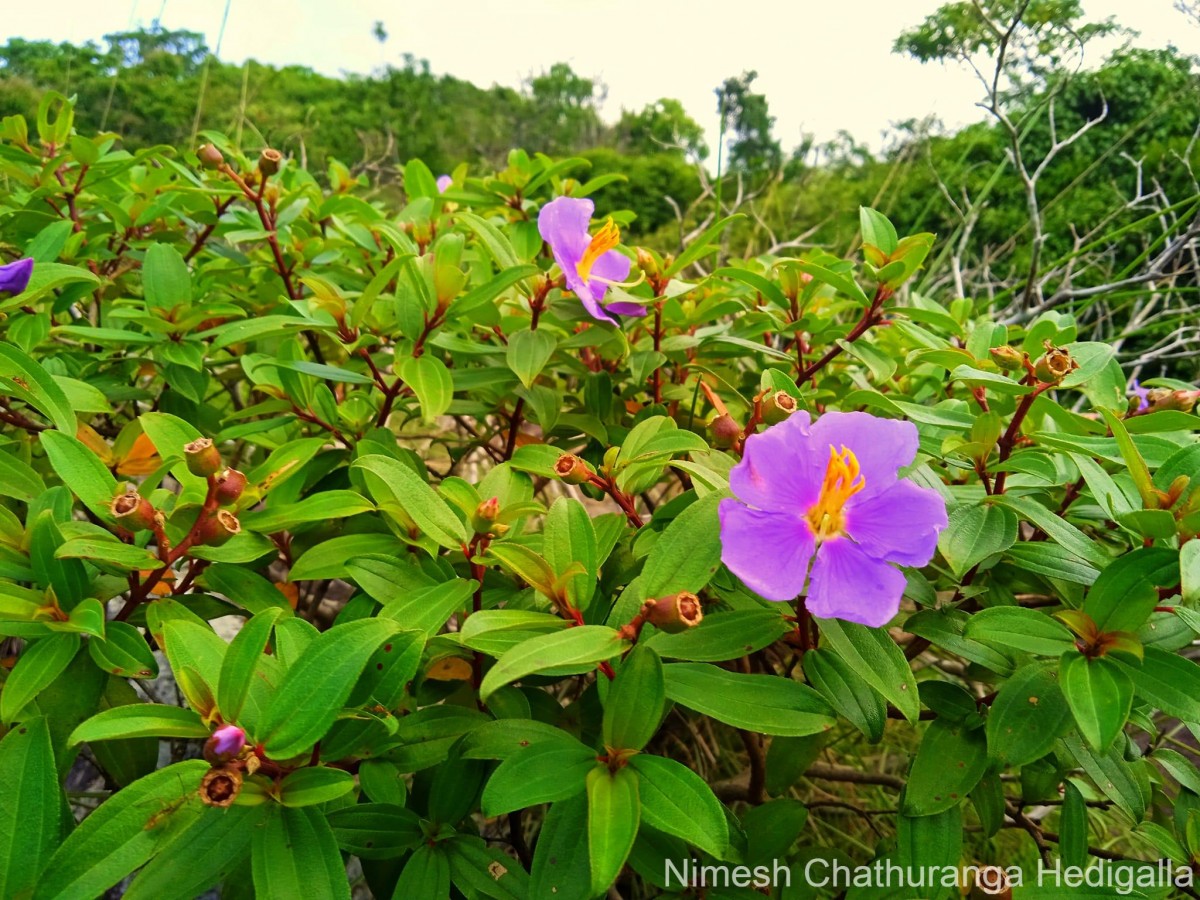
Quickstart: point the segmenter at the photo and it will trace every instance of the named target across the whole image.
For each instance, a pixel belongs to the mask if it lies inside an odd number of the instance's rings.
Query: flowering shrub
[[[352,881],[383,897],[558,898],[749,895],[672,882],[683,866],[781,866],[794,875],[785,897],[816,896],[800,879],[811,863],[888,861],[911,871],[1031,860],[1168,859],[1186,867],[1200,850],[1200,778],[1188,732],[1200,727],[1200,668],[1186,653],[1200,628],[1200,458],[1190,385],[1158,379],[1131,398],[1110,345],[1080,339],[1070,315],[1048,311],[1019,329],[994,323],[981,300],[924,297],[905,286],[936,242],[863,209],[861,253],[727,261],[720,246],[729,217],[671,255],[620,244],[629,210],[594,219],[606,179],[582,180],[581,162],[513,153],[504,172],[436,177],[418,160],[405,167],[403,206],[373,196],[340,164],[321,179],[271,149],[246,154],[215,133],[196,151],[120,151],[113,135],[76,135],[69,101],[51,96],[32,127],[15,115],[0,127],[0,248],[13,263],[0,270],[0,639],[0,897],[93,898],[124,882],[127,897],[192,897],[220,884],[228,896],[350,897]],[[958,896],[941,882],[901,896]]]

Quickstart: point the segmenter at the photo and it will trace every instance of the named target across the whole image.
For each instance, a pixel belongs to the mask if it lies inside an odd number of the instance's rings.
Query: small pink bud
[[[245,746],[245,731],[236,725],[223,725],[214,731],[206,743],[204,749],[204,757],[214,764],[227,761],[238,755]]]

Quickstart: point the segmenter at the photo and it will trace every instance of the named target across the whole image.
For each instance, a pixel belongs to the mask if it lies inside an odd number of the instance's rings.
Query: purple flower
[[[439,176],[436,180],[436,185],[439,193],[443,193],[453,184],[453,180],[451,176],[446,174]]]
[[[26,289],[34,267],[34,261],[32,257],[26,257],[9,264],[0,266],[0,292],[7,292],[18,295]]]
[[[883,419],[862,412],[826,413],[813,424],[808,413],[800,410],[781,423],[747,439],[743,459],[731,471],[730,486],[737,498],[720,501],[722,561],[751,589],[768,600],[787,601],[799,596],[808,582],[806,608],[816,617],[841,619],[875,627],[885,625],[898,610],[906,579],[895,565],[920,566],[927,564],[936,550],[938,533],[948,524],[944,500],[936,492],[897,478],[897,470],[913,462],[918,445],[917,430],[911,422]]]
[[[210,739],[213,754],[221,758],[230,758],[238,754],[245,745],[245,732],[240,728],[234,725],[224,725],[214,731]]]
[[[1138,399],[1137,411],[1140,412],[1148,408],[1149,405],[1148,394],[1151,389],[1140,386],[1138,379],[1133,379],[1132,383],[1129,389],[1128,393]]]
[[[594,236],[589,235],[588,228],[595,207],[591,200],[566,197],[558,197],[543,207],[539,213],[538,224],[540,234],[549,245],[556,262],[563,271],[567,287],[576,294],[592,318],[616,324],[610,313],[644,317],[646,309],[636,303],[620,302],[601,305],[610,283],[623,282],[628,276],[631,266],[630,260],[614,249],[620,241],[619,229],[610,217]]]

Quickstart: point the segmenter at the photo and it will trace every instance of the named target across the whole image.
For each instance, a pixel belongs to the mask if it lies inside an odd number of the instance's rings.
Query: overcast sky
[[[579,73],[601,79],[609,89],[601,114],[613,121],[624,107],[637,109],[661,97],[677,97],[715,142],[717,119],[713,89],[727,76],[752,68],[776,118],[776,136],[788,150],[808,131],[825,141],[842,129],[878,148],[891,122],[937,114],[951,128],[978,118],[979,86],[973,76],[956,68],[921,64],[890,53],[895,36],[941,5],[937,0],[408,0],[232,0],[219,56],[238,63],[249,57],[275,64],[303,64],[323,73],[368,72],[411,53],[429,61],[434,72],[451,74],[485,86],[495,83],[514,86],[558,61],[566,61]],[[164,27],[200,31],[216,47],[227,0],[59,0],[38,4],[1,0],[0,35],[79,42],[134,25],[148,25],[161,14]],[[1090,18],[1110,16],[1142,33],[1138,43],[1145,46],[1174,45],[1200,55],[1200,30],[1174,9],[1172,0],[1082,0]],[[374,22],[381,21],[390,37],[382,46],[371,34]]]

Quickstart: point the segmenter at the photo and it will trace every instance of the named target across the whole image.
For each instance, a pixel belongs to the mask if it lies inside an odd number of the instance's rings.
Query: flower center
[[[599,258],[617,246],[620,240],[619,228],[610,217],[592,238],[584,252],[577,268],[579,277],[587,284],[592,267]]]
[[[807,517],[814,534],[819,541],[839,535],[844,529],[844,506],[852,496],[862,490],[866,486],[865,478],[861,475],[858,460],[852,451],[843,446],[839,450],[830,444],[830,456],[820,493],[817,502],[808,510]]]

